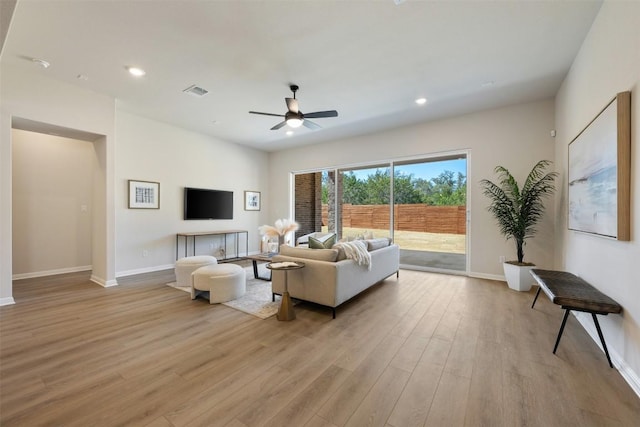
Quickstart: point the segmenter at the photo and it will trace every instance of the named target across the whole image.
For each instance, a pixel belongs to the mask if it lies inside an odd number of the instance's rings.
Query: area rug
[[[272,302],[271,282],[257,279],[254,278],[252,266],[245,269],[247,279],[245,295],[235,300],[223,303],[227,306],[263,319],[269,318],[277,313],[280,302],[280,297],[276,294],[276,301]],[[177,287],[175,282],[171,282],[166,285],[190,294],[191,291],[190,287]],[[269,274],[268,270],[261,268],[260,274],[263,278]]]

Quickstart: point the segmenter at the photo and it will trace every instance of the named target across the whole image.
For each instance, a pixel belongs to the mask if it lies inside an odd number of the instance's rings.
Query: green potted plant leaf
[[[503,264],[507,282],[510,288],[521,291],[528,291],[531,287],[533,280],[529,272],[535,265],[531,263],[524,262],[524,251],[525,241],[534,236],[537,231],[535,227],[544,214],[544,199],[555,192],[554,180],[558,176],[557,172],[546,172],[547,167],[553,163],[547,160],[541,160],[536,164],[528,175],[521,189],[517,181],[505,167],[499,165],[494,169],[499,178],[498,184],[486,179],[480,181],[483,192],[491,201],[488,210],[492,213],[498,224],[501,233],[507,240],[513,239],[516,245],[517,261],[508,261]]]

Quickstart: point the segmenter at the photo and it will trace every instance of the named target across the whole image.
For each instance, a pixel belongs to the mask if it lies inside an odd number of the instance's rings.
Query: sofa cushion
[[[383,238],[378,238],[366,240],[367,246],[368,251],[370,252],[390,245],[390,239],[385,237]]]
[[[342,237],[339,241],[341,243],[346,242],[350,242],[356,240],[367,240],[374,239],[374,236],[372,231],[365,230],[364,232],[354,235],[346,235]]]
[[[345,250],[344,249],[341,245],[337,244],[335,244],[332,248],[338,251],[336,261],[341,261],[347,259]]]
[[[309,237],[308,244],[309,248],[314,249],[331,249],[334,244],[335,244],[336,238],[335,234],[331,235],[325,237],[327,238],[321,238]]]
[[[286,245],[282,245],[280,249],[280,255],[324,261],[335,262],[339,252],[335,249],[313,249],[301,247],[291,247]]]

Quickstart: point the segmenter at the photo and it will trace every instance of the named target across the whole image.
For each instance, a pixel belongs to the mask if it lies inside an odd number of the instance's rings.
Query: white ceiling
[[[392,0],[360,1],[98,1],[94,0],[50,1],[18,0],[2,55],[2,62],[115,97],[121,109],[234,142],[269,151],[345,137],[500,106],[546,98],[555,95],[599,9],[602,1],[428,1],[408,0],[398,5]],[[247,114],[252,110],[285,114],[290,83],[299,84],[298,101],[303,112],[337,109],[340,117],[313,120],[324,128],[314,131],[303,127],[286,137],[287,126],[277,131],[269,130],[280,118]],[[194,83],[210,92],[200,99],[181,91]],[[125,66],[140,66],[148,73],[138,80],[127,73]],[[42,69],[30,59],[39,58],[52,63],[48,69]],[[425,106],[416,106],[414,99],[423,96],[429,100]],[[81,73],[87,80],[77,79]]]

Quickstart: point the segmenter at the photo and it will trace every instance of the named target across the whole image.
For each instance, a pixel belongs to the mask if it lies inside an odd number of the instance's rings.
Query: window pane
[[[394,165],[394,241],[401,247],[401,264],[405,266],[423,267],[444,270],[466,271],[466,157],[453,159],[438,159],[408,162]]]
[[[380,165],[363,168],[343,169],[338,172],[338,186],[339,216],[338,223],[341,237],[354,238],[390,237],[390,196],[391,192],[390,173],[390,165]]]

